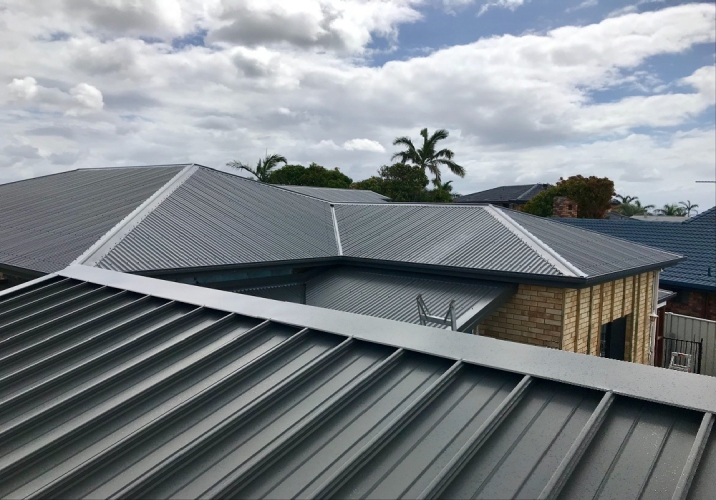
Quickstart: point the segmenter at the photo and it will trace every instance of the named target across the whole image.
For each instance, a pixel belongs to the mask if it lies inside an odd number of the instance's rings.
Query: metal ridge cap
[[[615,394],[699,411],[716,412],[716,399],[703,397],[716,392],[716,378],[674,371],[666,369],[533,346],[386,319],[239,294],[81,265],[72,265],[57,273],[65,277],[213,309],[341,335],[377,344],[404,348],[412,351],[450,359],[462,359],[467,363],[597,390],[611,391]],[[678,386],[678,391],[663,391],[668,386]]]
[[[336,215],[335,210],[334,204],[331,203],[330,206],[332,221],[334,230],[334,234],[336,241],[338,253],[339,257],[343,255],[343,251],[338,223]]]
[[[158,206],[200,168],[194,163],[186,166],[172,178],[101,237],[91,246],[70,264],[95,265],[110,252],[113,248]]]
[[[581,277],[585,278],[589,276],[572,264],[552,248],[523,227],[516,221],[493,206],[489,204],[483,208],[530,247],[562,273],[571,277]]]

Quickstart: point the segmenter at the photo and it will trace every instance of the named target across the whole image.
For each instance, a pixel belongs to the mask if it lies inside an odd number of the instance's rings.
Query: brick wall
[[[532,285],[519,285],[517,293],[505,304],[498,309],[480,325],[480,334],[501,339],[560,349],[561,345],[563,294],[563,289]]]
[[[678,296],[672,300],[668,301],[665,307],[666,312],[670,312],[678,314],[716,321],[716,293],[699,291],[688,291],[688,299],[686,303],[680,303]]]
[[[520,285],[515,296],[480,324],[480,334],[501,339],[566,350],[579,353],[594,355],[600,355],[600,330],[602,325],[625,316],[628,316],[625,349],[625,358],[640,363],[647,363],[650,333],[650,318],[654,273],[650,272],[582,289],[563,289],[532,285]]]
[[[578,208],[576,202],[566,197],[562,196],[556,196],[553,200],[553,216],[561,218],[576,218],[577,216]]]

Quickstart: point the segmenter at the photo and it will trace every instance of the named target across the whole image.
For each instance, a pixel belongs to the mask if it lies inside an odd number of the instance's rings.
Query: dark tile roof
[[[331,188],[302,186],[280,185],[275,186],[326,201],[331,202],[364,203],[386,203],[390,202],[390,198],[375,192],[367,190]]]
[[[686,259],[675,266],[665,269],[661,275],[661,285],[668,286],[694,288],[716,291],[716,207],[681,223],[654,223],[631,220],[558,219],[554,220],[567,225],[588,230],[684,255]]]
[[[453,200],[457,203],[497,203],[514,202],[512,203],[526,202],[539,193],[549,187],[549,184],[530,184],[528,185],[520,185],[502,186],[458,197]]]
[[[65,267],[175,176],[184,166],[84,169],[0,185],[0,263],[10,266],[43,273],[56,271]]]
[[[715,378],[503,341],[342,312],[256,298],[76,265],[54,277],[0,294],[0,394],[0,498],[200,498],[346,498],[351,497],[406,498],[640,498],[711,498],[716,475]]]

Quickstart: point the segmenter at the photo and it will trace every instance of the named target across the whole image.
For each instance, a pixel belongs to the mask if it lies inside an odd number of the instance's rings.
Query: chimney
[[[577,218],[577,203],[564,196],[558,196],[553,199],[553,217],[564,218]]]

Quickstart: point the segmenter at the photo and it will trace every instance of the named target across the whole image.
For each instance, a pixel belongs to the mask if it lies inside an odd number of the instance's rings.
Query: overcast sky
[[[291,162],[338,167],[356,181],[369,176],[390,159],[394,137],[407,134],[417,140],[421,127],[449,129],[448,145],[468,172],[465,178],[453,180],[457,191],[464,194],[504,184],[550,182],[572,174],[607,176],[615,181],[617,191],[657,205],[689,199],[705,209],[716,204],[716,184],[695,183],[716,178],[715,72],[716,10],[714,3],[643,0],[183,0],[0,0],[0,183],[74,168],[193,162],[222,169],[229,160],[254,162],[267,151],[285,154]]]

